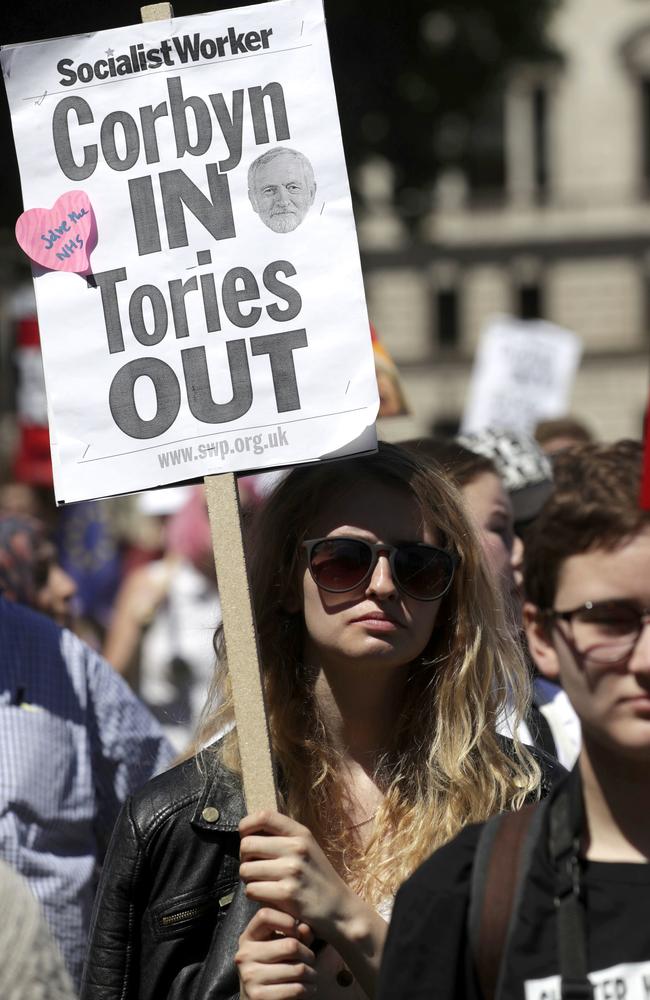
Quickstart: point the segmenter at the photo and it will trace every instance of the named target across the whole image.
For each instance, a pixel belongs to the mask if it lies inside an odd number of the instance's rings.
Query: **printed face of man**
[[[295,230],[303,220],[314,200],[316,189],[315,183],[309,181],[301,159],[289,153],[280,153],[268,162],[261,165],[254,174],[253,184],[248,194],[253,208],[268,228],[277,233],[286,233]]]

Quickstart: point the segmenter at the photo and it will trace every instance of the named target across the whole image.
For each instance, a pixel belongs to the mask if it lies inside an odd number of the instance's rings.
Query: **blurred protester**
[[[490,430],[462,436],[457,439],[465,446],[491,459],[498,470],[513,507],[515,532],[524,544],[527,535],[555,488],[554,476],[550,462],[533,439],[523,434]],[[580,750],[580,725],[576,714],[560,685],[540,675],[531,662],[531,669],[535,672],[531,721],[536,742],[550,752],[554,752],[564,767],[572,767]],[[516,581],[522,591],[524,546],[520,545],[513,552],[513,567]]]
[[[407,1000],[420,995],[445,1000],[525,997],[529,1000],[557,998],[645,997],[650,983],[650,922],[647,918],[650,871],[650,514],[638,507],[642,447],[624,442],[610,446],[587,445],[572,450],[573,475],[579,489],[559,491],[545,506],[527,540],[525,620],[531,652],[542,675],[561,681],[582,723],[583,742],[577,766],[544,802],[466,829],[425,863],[399,892],[383,962],[380,1000]]]
[[[56,506],[52,487],[43,487],[12,480],[0,482],[0,512],[27,516],[36,518],[44,524],[49,532],[54,532],[58,523],[59,511]]]
[[[78,618],[77,632],[95,648],[100,648],[111,613],[121,578],[122,568],[121,542],[113,524],[112,512],[116,503],[115,499],[94,501],[82,501],[59,508],[57,528],[55,538],[62,566],[74,581],[77,591],[76,603]]]
[[[169,518],[166,527],[166,551],[163,557],[138,568],[128,575],[119,592],[103,653],[115,669],[126,677],[159,721],[179,753],[187,748],[206,700],[215,660],[212,638],[220,619],[220,606],[216,582],[209,520],[202,487],[196,487],[183,494],[185,501],[180,509]]]
[[[573,417],[565,417],[556,419],[542,421],[537,424],[534,432],[534,436],[544,453],[551,458],[569,447],[593,442],[593,435],[584,423]]]
[[[75,582],[59,564],[55,547],[46,534],[45,527],[34,518],[0,513],[0,592],[7,599],[29,606],[46,614],[62,627],[71,627],[73,615],[72,603],[77,590]]]
[[[431,438],[421,438],[406,442],[401,445],[414,452],[422,460],[433,460],[458,485],[477,530],[486,561],[499,584],[507,619],[512,625],[513,641],[521,642],[523,587],[520,569],[523,557],[523,544],[514,531],[512,504],[493,461],[486,456],[472,452],[455,441]],[[539,677],[535,683],[533,699],[526,718],[520,725],[519,735],[524,742],[533,743],[548,753],[558,757],[563,765],[572,766],[578,749],[572,756],[560,753],[547,719],[537,704],[540,694],[537,689],[542,682]],[[505,717],[499,725],[507,735],[510,730],[510,721]]]
[[[484,554],[502,593],[506,612],[516,619],[520,618],[518,607],[522,597],[513,569],[521,564],[523,548],[521,540],[515,535],[512,504],[493,461],[487,456],[473,452],[454,441],[431,438],[421,438],[402,442],[402,446],[417,455],[420,460],[432,460],[443,469],[460,489],[476,527]]]
[[[57,947],[52,939],[37,902],[20,876],[7,865],[0,861],[0,898],[2,902],[2,919],[0,923],[0,997],[4,1000],[75,1000],[76,993]]]
[[[526,529],[534,520],[553,491],[553,473],[551,464],[533,438],[522,433],[499,430],[486,429],[482,431],[458,435],[457,441],[473,452],[487,456],[493,461],[512,503],[516,534],[523,538]]]
[[[219,662],[215,679],[216,711],[207,715],[203,738],[214,743],[152,783],[123,810],[102,877],[82,995],[87,1000],[199,1000],[239,996],[239,979],[248,997],[372,997],[388,916],[396,888],[421,859],[465,824],[537,795],[541,775],[534,755],[521,745],[496,737],[494,723],[509,689],[524,704],[529,680],[517,648],[506,640],[499,603],[455,488],[401,448],[380,443],[378,453],[329,464],[294,468],[263,505],[250,539],[250,577],[269,714],[269,727],[283,810],[245,816],[238,747],[222,629],[218,636]]]
[[[0,511],[39,518],[45,502],[42,492],[25,483],[10,481],[0,483]]]
[[[0,852],[0,856],[25,878],[40,903],[75,984],[79,984],[98,872],[122,801],[152,775],[169,764],[174,753],[155,720],[109,665],[73,634],[42,615],[0,597]]]

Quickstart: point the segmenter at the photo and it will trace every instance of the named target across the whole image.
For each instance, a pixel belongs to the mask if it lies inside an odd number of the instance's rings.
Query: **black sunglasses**
[[[358,538],[342,537],[330,537],[304,541],[303,546],[307,552],[308,563],[311,576],[319,588],[330,593],[344,593],[358,588],[371,577],[380,555],[388,555],[392,577],[401,590],[410,597],[424,601],[433,601],[443,596],[451,586],[457,557],[444,550],[426,543],[408,542],[393,546],[381,542],[373,543]]]

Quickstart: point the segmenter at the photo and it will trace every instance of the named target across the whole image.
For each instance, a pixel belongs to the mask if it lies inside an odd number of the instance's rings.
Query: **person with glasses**
[[[218,632],[213,711],[208,712],[196,756],[147,786],[124,810],[103,875],[82,996],[87,1000],[191,1000],[236,997],[242,988],[249,1000],[281,1000],[312,995],[322,998],[373,996],[391,902],[400,884],[430,852],[464,827],[540,794],[540,766],[528,748],[497,736],[495,727],[508,691],[522,713],[527,698],[527,675],[516,646],[510,643],[498,597],[459,495],[449,481],[396,446],[381,445],[376,455],[293,469],[257,513],[250,540],[249,572],[282,811],[246,816],[241,789],[239,756],[223,633]]]
[[[566,453],[566,467],[526,541],[524,613],[530,651],[542,675],[561,683],[581,722],[582,746],[575,768],[540,805],[466,829],[420,868],[398,895],[383,966],[380,1000],[431,996],[436,998],[562,1000],[648,997],[650,976],[650,681],[650,511],[639,508],[642,445],[626,441],[611,445],[585,444]]]

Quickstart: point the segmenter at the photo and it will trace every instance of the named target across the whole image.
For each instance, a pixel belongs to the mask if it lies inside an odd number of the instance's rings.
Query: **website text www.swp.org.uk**
[[[231,455],[248,453],[259,455],[268,450],[287,447],[289,443],[286,431],[279,424],[275,430],[237,436],[229,438],[221,437],[217,440],[188,445],[159,453],[157,457],[161,468],[166,469],[209,457],[218,457],[223,461]]]

